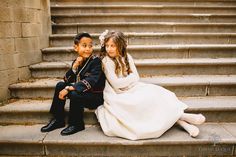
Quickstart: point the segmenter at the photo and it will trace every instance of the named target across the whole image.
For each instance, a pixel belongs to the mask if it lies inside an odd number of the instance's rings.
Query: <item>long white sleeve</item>
[[[135,75],[137,77],[135,78],[138,82],[140,78],[136,67],[133,59],[131,55],[128,54],[128,57],[131,70]]]
[[[107,79],[113,88],[118,89],[126,88],[133,84],[134,83],[136,83],[139,79],[138,73],[134,64],[133,60],[131,56],[129,56],[129,59],[130,67],[132,71],[129,75],[125,77],[121,77],[121,78],[116,75],[115,70],[115,65],[113,61],[108,57],[105,57],[102,61],[104,69],[104,73],[105,73]]]

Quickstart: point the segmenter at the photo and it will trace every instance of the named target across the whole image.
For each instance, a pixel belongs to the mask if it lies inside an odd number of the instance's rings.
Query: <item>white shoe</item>
[[[194,114],[184,113],[184,114],[180,119],[185,121],[191,124],[199,125],[204,123],[206,120],[205,116],[204,116],[201,114]]]
[[[199,130],[196,126],[189,124],[188,128],[189,126],[188,130],[189,129],[188,133],[189,133],[191,137],[197,137],[198,136],[200,131]]]
[[[181,120],[178,120],[177,123],[181,126],[188,132],[191,137],[197,137],[198,136],[200,131],[199,130],[197,127],[186,122]]]

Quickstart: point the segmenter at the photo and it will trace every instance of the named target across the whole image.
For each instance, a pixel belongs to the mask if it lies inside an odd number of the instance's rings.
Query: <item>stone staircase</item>
[[[236,156],[236,150],[236,30],[236,0],[148,0],[79,0],[51,0],[52,28],[53,33],[50,37],[50,47],[42,50],[43,59],[41,63],[29,66],[33,77],[28,81],[10,85],[12,98],[10,103],[0,108],[0,156]],[[176,125],[158,139],[131,141],[114,137],[108,137],[103,134],[98,124],[94,111],[86,110],[85,114],[86,130],[73,135],[64,137],[60,136],[60,129],[49,133],[41,133],[40,128],[50,120],[49,110],[55,85],[62,77],[75,57],[72,47],[74,34],[85,30],[92,34],[95,44],[95,52],[99,51],[98,35],[106,29],[123,31],[128,39],[128,51],[134,58],[142,81],[160,85],[176,93],[181,100],[189,105],[188,112],[195,113],[203,113],[207,118],[207,122],[200,127],[201,134],[196,138],[192,138]]]

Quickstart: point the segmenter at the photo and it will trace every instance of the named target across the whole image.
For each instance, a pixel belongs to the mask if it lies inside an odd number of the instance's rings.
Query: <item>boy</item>
[[[92,54],[93,50],[92,41],[92,37],[87,33],[81,33],[76,35],[74,41],[74,49],[78,54],[77,59],[73,61],[72,66],[67,72],[64,78],[64,82],[58,82],[56,86],[52,104],[49,112],[53,114],[53,119],[45,126],[41,128],[41,132],[49,132],[58,128],[61,128],[65,126],[65,113],[64,108],[67,96],[70,100],[70,104],[68,124],[70,125],[61,131],[61,135],[70,135],[85,129],[85,125],[83,119],[84,107],[91,109],[96,109],[99,105],[103,104],[103,91],[105,84],[105,76],[103,72],[100,58]]]

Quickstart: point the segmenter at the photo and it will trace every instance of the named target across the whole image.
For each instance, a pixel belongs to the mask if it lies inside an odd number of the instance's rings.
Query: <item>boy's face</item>
[[[117,57],[119,53],[118,52],[117,46],[116,45],[113,41],[111,37],[105,44],[105,47],[106,51],[111,58],[113,58]]]
[[[74,49],[79,55],[80,56],[84,58],[87,58],[92,54],[93,50],[93,45],[92,40],[91,38],[83,37],[79,40],[81,41],[76,45],[75,43],[74,48]]]

